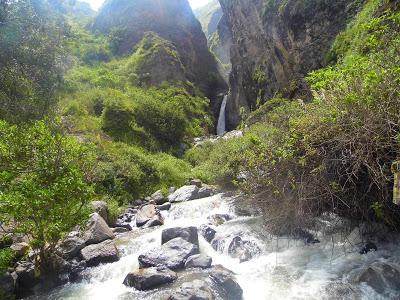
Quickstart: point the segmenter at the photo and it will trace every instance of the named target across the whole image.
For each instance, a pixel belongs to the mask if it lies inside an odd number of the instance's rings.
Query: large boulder
[[[113,241],[104,241],[104,242],[97,244],[87,246],[81,250],[81,255],[83,260],[86,261],[87,266],[91,267],[99,265],[101,263],[107,263],[114,262],[119,260],[119,255],[118,250],[115,245]]]
[[[211,267],[212,262],[212,258],[208,256],[199,254],[191,256],[186,260],[185,264],[185,268],[199,268],[206,269]]]
[[[201,180],[199,179],[193,179],[191,180],[190,181],[190,185],[194,185],[198,187],[199,188],[203,187],[201,186],[203,185]]]
[[[234,273],[227,269],[222,266],[218,265],[219,266],[214,266],[209,276],[215,285],[220,295],[223,299],[236,300],[241,300],[243,297],[243,291],[239,284],[236,282],[235,278]]]
[[[160,205],[161,205],[168,201],[166,197],[163,194],[161,190],[158,190],[158,191],[151,195],[151,197],[150,197],[152,201],[154,201],[155,204]]]
[[[156,208],[160,211],[166,211],[170,210],[171,206],[172,206],[170,202],[167,202],[161,205],[157,205]]]
[[[18,296],[25,296],[30,293],[33,287],[38,283],[38,279],[35,272],[35,267],[33,263],[31,262],[20,262],[15,269],[15,275],[14,273],[15,281],[15,289]]]
[[[184,186],[180,188],[170,195],[168,197],[168,201],[172,203],[177,202],[183,202],[198,199],[198,194],[199,188],[195,185],[190,185],[188,186]]]
[[[154,267],[146,269],[140,269],[139,271],[130,273],[125,277],[123,284],[130,287],[133,287],[138,290],[148,290],[153,289],[161,285],[173,282],[178,278],[176,273],[165,267],[161,266],[157,267]]]
[[[180,288],[173,292],[168,298],[168,300],[214,300],[215,297],[209,285],[206,281],[200,280],[195,280],[191,282],[186,282],[182,284]]]
[[[198,236],[197,228],[192,226],[193,227],[179,227],[169,228],[162,231],[161,243],[164,244],[171,240],[176,238],[179,237],[185,240],[186,241],[191,243],[199,247],[199,243]]]
[[[98,213],[93,213],[90,217],[87,224],[86,228],[86,232],[84,234],[83,238],[85,241],[85,245],[96,244],[102,242],[109,239],[113,239],[114,238],[114,234],[105,221]]]
[[[378,292],[381,293],[388,289],[396,290],[400,290],[400,270],[396,267],[392,265],[386,263],[380,262],[375,262],[368,267],[364,269],[360,272],[354,275],[351,279],[351,281],[358,284],[360,283],[364,283],[368,285]]]
[[[70,236],[72,237],[68,237],[61,242],[57,248],[58,251],[63,258],[67,259],[71,259],[75,257],[79,254],[79,251],[85,247],[85,241],[77,236]]]
[[[164,220],[162,216],[158,213],[155,216],[148,221],[146,223],[143,227],[143,228],[147,228],[156,226],[160,226],[164,224]]]
[[[28,244],[24,242],[19,242],[21,243],[15,243],[10,246],[11,250],[15,253],[16,258],[19,259],[25,256],[29,249],[29,245]]]
[[[90,203],[92,207],[94,212],[98,213],[109,225],[110,220],[109,219],[109,214],[108,205],[106,202],[102,201],[94,201]]]
[[[140,227],[144,225],[150,220],[158,214],[158,212],[155,205],[151,204],[150,204],[142,207],[138,212],[136,216],[136,224],[139,228]]]
[[[206,240],[206,241],[210,243],[214,238],[216,233],[216,230],[211,227],[207,225],[203,224],[204,225],[201,225],[199,229],[200,233]]]
[[[201,199],[199,198],[204,198],[212,196],[214,193],[214,192],[213,188],[207,185],[203,185],[199,190],[198,193],[198,198]]]
[[[195,254],[199,254],[199,248],[195,245],[187,241],[182,238],[178,237],[169,241],[161,246],[146,252],[146,253],[139,255],[138,259],[140,268],[154,267],[156,266],[163,265],[167,267],[172,270],[183,269],[187,258]]]

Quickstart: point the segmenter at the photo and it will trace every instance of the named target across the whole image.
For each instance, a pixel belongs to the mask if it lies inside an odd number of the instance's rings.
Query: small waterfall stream
[[[222,136],[225,134],[226,130],[226,106],[228,98],[228,95],[225,95],[222,102],[220,110],[219,117],[217,125],[217,134],[218,136]]]
[[[52,300],[56,299],[71,300],[129,300],[151,300],[165,299],[170,292],[181,284],[183,279],[160,288],[145,292],[126,287],[122,283],[127,273],[138,270],[138,255],[161,244],[161,231],[166,228],[181,226],[199,226],[207,223],[207,217],[216,213],[231,215],[232,219],[221,225],[216,227],[216,238],[226,242],[231,236],[238,235],[253,242],[261,249],[260,253],[247,262],[239,263],[239,259],[230,257],[225,249],[217,251],[200,235],[200,252],[212,257],[214,264],[221,264],[236,273],[236,277],[244,292],[244,299],[252,300],[323,299],[400,299],[400,290],[386,289],[379,293],[368,285],[355,283],[350,280],[352,274],[377,262],[389,264],[399,270],[400,266],[400,248],[396,239],[381,245],[378,251],[360,255],[352,243],[338,239],[333,248],[332,243],[333,235],[325,238],[318,236],[321,240],[320,244],[307,245],[302,241],[279,239],[268,235],[263,229],[261,216],[238,215],[236,208],[237,197],[218,194],[214,196],[193,201],[174,204],[170,211],[162,212],[166,224],[156,228],[141,229],[135,228],[130,232],[119,235],[116,240],[121,256],[120,261],[88,269],[87,279],[78,283],[69,283],[48,293],[30,297],[29,300]],[[201,278],[201,271],[186,270],[181,272],[180,278]],[[330,221],[324,220],[328,227],[333,226]]]

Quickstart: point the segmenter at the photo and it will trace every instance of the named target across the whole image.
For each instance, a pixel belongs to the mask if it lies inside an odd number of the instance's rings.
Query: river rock
[[[85,245],[96,244],[102,242],[109,239],[113,239],[114,238],[114,234],[105,221],[98,213],[93,213],[90,217],[86,227],[87,228],[85,233],[84,234],[83,238],[85,241]]]
[[[200,280],[195,280],[191,282],[186,282],[181,285],[181,287],[171,294],[167,299],[170,300],[214,300],[215,298],[214,294],[213,294],[212,290],[207,282]]]
[[[196,227],[192,226],[193,227],[177,227],[165,229],[162,231],[161,244],[164,244],[171,240],[176,238],[179,237],[190,243],[191,243],[199,247],[198,233]]]
[[[15,288],[16,292],[19,296],[23,296],[29,294],[29,293],[34,286],[38,283],[38,279],[35,274],[35,268],[33,263],[31,262],[20,262],[15,269]]]
[[[147,228],[156,226],[160,226],[164,224],[164,220],[160,214],[158,212],[157,215],[156,215],[147,222],[146,223],[143,227],[143,228]]]
[[[223,224],[228,221],[233,219],[233,217],[227,214],[215,214],[208,216],[207,219],[211,225],[218,226]]]
[[[185,263],[185,268],[199,268],[206,269],[211,267],[212,262],[212,258],[208,256],[199,254],[195,255],[193,255],[188,258]]]
[[[243,297],[243,291],[239,284],[236,281],[234,277],[234,273],[227,269],[222,266],[218,265],[219,266],[214,266],[209,275],[211,279],[215,284],[220,294],[223,299],[236,300],[241,300]]]
[[[94,201],[90,203],[94,211],[94,212],[98,213],[109,225],[110,220],[109,219],[109,214],[108,205],[106,202],[102,201]]]
[[[173,186],[168,189],[168,193],[171,194],[175,192],[177,190],[176,187]]]
[[[82,260],[80,261],[75,260],[71,261],[71,266],[69,276],[69,280],[73,282],[81,280],[83,277],[84,271],[86,270],[87,266],[86,261]]]
[[[204,198],[212,196],[214,193],[214,192],[213,188],[207,185],[203,185],[199,190],[198,193],[198,198]]]
[[[157,211],[156,206],[152,204],[148,204],[148,205],[143,206],[138,212],[136,216],[136,224],[139,228],[140,227],[144,225],[150,220],[157,215],[158,212]]]
[[[195,254],[199,254],[199,248],[195,245],[187,241],[182,238],[178,237],[169,241],[161,246],[146,252],[146,253],[139,255],[138,259],[140,268],[154,267],[156,266],[163,265],[167,267],[172,270],[183,269],[187,258]]]
[[[195,185],[190,185],[188,186],[184,186],[175,191],[174,193],[168,196],[168,201],[172,203],[177,202],[183,202],[198,199],[198,194],[199,188]]]
[[[366,254],[372,251],[377,251],[378,249],[376,245],[377,244],[371,243],[373,242],[369,242],[365,244],[365,246],[361,249],[359,253],[362,254]]]
[[[116,228],[112,228],[113,233],[115,234],[119,234],[129,232],[130,230],[124,227],[114,227]]]
[[[400,290],[400,271],[395,267],[389,264],[380,262],[375,262],[368,267],[364,269],[360,272],[352,277],[352,282],[359,284],[360,283],[364,282],[378,292],[381,293],[388,289]]]
[[[154,267],[146,269],[142,269],[136,272],[129,273],[124,280],[123,284],[130,287],[133,287],[138,290],[148,290],[153,289],[161,285],[173,282],[178,278],[175,272],[172,271],[165,267],[160,266],[158,267]]]
[[[200,230],[200,234],[206,239],[206,241],[210,243],[214,238],[216,233],[216,230],[209,226],[204,224],[205,225],[201,225],[199,229]]]
[[[130,218],[121,218],[123,219],[118,218],[115,223],[114,226],[117,227],[121,227],[130,231],[132,230],[132,227],[130,223],[132,219],[132,217],[128,217]]]
[[[190,181],[190,185],[193,185],[198,187],[199,188],[203,187],[201,186],[203,185],[201,180],[199,179],[193,179],[191,180]]]
[[[11,250],[13,250],[17,258],[19,259],[25,256],[29,249],[29,245],[28,244],[24,242],[19,242],[21,243],[15,243],[10,246]]]
[[[81,250],[82,259],[86,261],[87,266],[91,267],[99,265],[101,263],[107,263],[114,262],[119,260],[119,254],[117,249],[113,241],[104,241],[104,242],[97,244],[87,246]]]
[[[156,203],[154,204],[161,205],[168,201],[166,197],[163,194],[161,190],[159,190],[150,196],[151,200],[155,202]]]
[[[68,237],[61,242],[57,248],[57,250],[63,258],[70,259],[74,258],[75,257],[79,254],[79,251],[85,247],[85,241],[77,236],[71,236],[73,237]]]
[[[167,211],[171,209],[172,204],[169,202],[167,202],[161,205],[157,205],[156,208],[160,211]]]

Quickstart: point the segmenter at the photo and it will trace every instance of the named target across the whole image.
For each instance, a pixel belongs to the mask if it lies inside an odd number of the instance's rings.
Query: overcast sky
[[[190,3],[193,9],[200,7],[211,1],[209,0],[189,0]],[[94,10],[98,10],[104,1],[105,0],[82,0],[89,3],[90,3],[92,7]]]

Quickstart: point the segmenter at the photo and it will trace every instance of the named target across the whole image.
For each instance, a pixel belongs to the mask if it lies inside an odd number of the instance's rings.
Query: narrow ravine
[[[272,237],[265,233],[260,216],[242,216],[237,214],[235,209],[236,197],[221,194],[197,200],[174,204],[170,211],[162,212],[165,222],[163,226],[144,229],[134,228],[131,232],[118,235],[116,241],[122,258],[117,262],[103,265],[87,270],[84,281],[77,283],[69,283],[46,294],[38,294],[29,300],[52,299],[164,299],[185,281],[204,277],[203,271],[195,269],[179,272],[179,279],[174,283],[149,291],[143,292],[127,287],[122,284],[126,274],[139,269],[138,256],[142,253],[160,245],[162,230],[173,227],[198,226],[209,223],[208,217],[215,214],[228,215],[233,219],[215,227],[217,232],[214,240],[219,240],[218,252],[199,234],[201,253],[212,257],[213,265],[220,264],[236,273],[236,278],[243,290],[244,299],[395,299],[399,299],[399,290],[385,279],[375,289],[365,283],[357,282],[356,278],[367,268],[373,266],[386,265],[393,268],[391,272],[399,272],[400,250],[398,246],[398,237],[392,237],[391,242],[381,243],[378,251],[362,255],[358,253],[360,239],[357,229],[345,237],[337,226],[338,219],[331,216],[320,220],[325,232],[327,228],[333,233],[322,238],[322,232],[317,233],[321,243],[307,244],[303,241]],[[222,244],[229,245],[231,238],[239,235],[244,240],[253,242],[254,247],[259,247],[260,252],[248,261],[240,263],[238,258],[231,257],[227,248]]]

